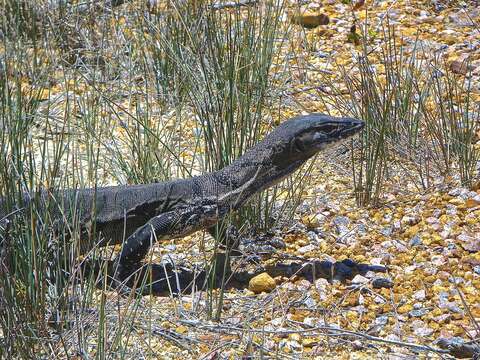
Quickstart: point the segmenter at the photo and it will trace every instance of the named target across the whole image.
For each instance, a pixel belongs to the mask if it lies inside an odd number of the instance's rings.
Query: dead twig
[[[460,290],[458,286],[457,282],[454,277],[453,279],[453,283],[458,294],[462,302],[464,308],[472,324],[476,329],[478,334],[480,334],[480,326],[471,312],[469,307],[462,292]]]
[[[210,8],[212,10],[220,10],[230,8],[235,8],[254,5],[258,3],[258,0],[239,0],[237,1],[232,1],[221,3],[216,3],[211,5]]]
[[[173,342],[177,346],[185,350],[191,351],[191,346],[185,344],[185,342],[192,343],[199,343],[199,341],[195,339],[189,337],[167,329],[163,329],[158,326],[154,326],[152,330],[153,334],[163,337],[167,340]],[[144,328],[145,331],[149,329]]]
[[[332,90],[327,86],[322,85],[318,85],[316,86],[310,86],[299,89],[293,90],[285,93],[285,95],[289,96],[294,95],[301,93],[308,92],[314,90],[315,90],[322,93],[333,96],[348,95],[347,91],[336,92],[332,92]]]

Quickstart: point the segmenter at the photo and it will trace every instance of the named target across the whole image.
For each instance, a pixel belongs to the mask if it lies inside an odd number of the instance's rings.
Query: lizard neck
[[[259,143],[245,152],[244,154],[229,165],[218,171],[212,173],[215,182],[218,186],[218,193],[223,194],[223,197],[241,205],[250,197],[256,193],[269,187],[277,183],[298,169],[308,158],[308,156],[288,159],[288,153],[284,151],[285,147],[282,132],[274,131],[268,135]],[[242,199],[234,201],[233,197],[239,194]]]
[[[228,166],[219,171],[215,172],[214,176],[218,184],[223,188],[221,192],[225,201],[230,204],[233,208],[237,209],[243,205],[253,195],[277,183],[295,171],[305,162],[304,160],[292,162],[288,167],[282,169],[275,166],[269,161],[253,161],[251,157],[244,158],[242,157]]]

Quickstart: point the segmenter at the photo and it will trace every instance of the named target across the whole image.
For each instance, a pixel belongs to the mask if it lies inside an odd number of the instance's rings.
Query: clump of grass
[[[452,74],[446,65],[427,61],[428,57],[418,41],[406,47],[397,42],[393,27],[386,26],[383,31],[382,43],[372,49],[367,30],[363,32],[362,48],[351,70],[343,67],[341,81],[346,93],[332,82],[328,84],[335,90],[324,98],[328,106],[336,111],[363,119],[367,124],[360,138],[359,148],[352,159],[354,182],[354,191],[358,205],[377,204],[381,201],[386,181],[394,174],[393,169],[403,168],[403,175],[424,189],[437,182],[438,178],[458,174],[463,185],[470,185],[475,175],[475,167],[479,158],[473,139],[478,128],[478,112],[474,111],[471,96],[471,84],[465,77]],[[373,57],[379,58],[381,66],[377,67]]]
[[[163,19],[145,23],[146,31],[151,34],[152,57],[158,80],[161,95],[180,94],[187,99],[195,116],[203,140],[205,161],[203,171],[211,171],[225,167],[256,143],[263,134],[262,124],[269,83],[269,71],[276,52],[275,40],[278,34],[279,22],[278,18],[282,7],[281,3],[269,3],[258,7],[236,8],[229,11],[215,11],[205,2],[195,3],[171,1],[171,13]]]
[[[80,225],[75,213],[63,210],[62,190],[97,184],[100,167],[98,144],[95,138],[86,139],[87,145],[84,152],[71,131],[79,126],[71,111],[64,111],[55,124],[50,116],[40,116],[55,106],[45,87],[57,64],[38,51],[30,39],[18,37],[12,40],[4,38],[3,46],[5,50],[0,77],[0,221],[0,330],[2,335],[0,347],[0,358],[32,358],[72,354],[72,349],[77,349],[79,353],[86,353],[91,332],[85,330],[82,320],[93,322],[87,311],[91,307],[105,307],[106,301],[103,297],[98,303],[93,301],[96,279],[91,275],[80,280],[79,238]],[[125,346],[116,335],[130,329],[127,322],[106,332],[108,326],[106,313],[100,312],[98,324],[99,341],[103,341],[112,335],[115,340],[108,350],[115,350]],[[100,128],[100,104],[85,98],[87,104],[80,122],[92,127],[92,132]],[[67,95],[65,109],[72,110],[69,105],[76,102]],[[126,310],[122,316],[130,316],[130,310]],[[64,81],[68,82],[67,75],[63,72]]]
[[[2,127],[2,135],[0,141],[1,157],[0,190],[5,216],[1,223],[0,246],[2,252],[0,261],[2,276],[0,276],[1,306],[0,324],[5,338],[5,343],[2,347],[7,355],[18,355],[25,358],[34,357],[38,340],[46,336],[48,329],[46,321],[53,305],[52,298],[60,299],[59,295],[64,284],[60,277],[53,279],[59,272],[61,262],[66,259],[65,246],[53,233],[53,223],[47,212],[51,205],[38,191],[42,185],[48,182],[53,187],[59,185],[54,158],[50,163],[46,160],[51,149],[47,144],[38,148],[32,134],[35,128],[34,115],[40,102],[38,85],[34,84],[27,90],[23,88],[20,76],[13,79],[6,77],[0,82],[0,100],[1,106],[0,123]],[[20,53],[15,53],[14,57],[21,64],[30,62]],[[36,149],[37,155],[45,160],[39,162],[32,149]],[[10,70],[6,62],[6,73]],[[16,70],[23,69],[21,65]]]
[[[358,205],[364,205],[379,201],[388,171],[388,167],[393,155],[394,148],[392,144],[396,143],[409,144],[413,146],[417,142],[419,121],[418,112],[413,105],[413,97],[417,94],[418,86],[415,75],[419,70],[420,64],[412,60],[405,59],[404,52],[397,46],[394,35],[386,31],[383,33],[385,44],[375,55],[380,57],[385,70],[381,74],[374,66],[367,45],[367,37],[365,37],[363,49],[359,54],[354,65],[355,75],[343,68],[342,73],[342,79],[347,91],[348,97],[340,95],[342,91],[338,88],[334,97],[326,97],[337,110],[345,114],[351,113],[356,117],[364,120],[366,124],[365,129],[360,137],[358,157],[354,162],[354,190]]]
[[[65,213],[56,195],[67,189],[99,186],[112,178],[121,183],[142,183],[189,176],[195,171],[211,171],[229,164],[259,140],[270,128],[264,120],[269,105],[270,67],[276,55],[280,16],[284,2],[270,2],[250,8],[238,8],[216,11],[205,2],[172,2],[171,12],[164,15],[142,15],[139,28],[130,32],[142,34],[143,44],[128,42],[121,32],[115,32],[108,26],[116,11],[97,14],[89,13],[88,22],[78,7],[61,6],[55,20],[60,18],[61,26],[45,26],[36,36],[4,38],[7,50],[0,80],[1,102],[0,171],[0,195],[2,207],[10,211],[8,232],[1,220],[0,247],[0,325],[2,332],[1,356],[31,358],[41,354],[59,354],[87,354],[92,336],[82,322],[95,323],[97,354],[126,352],[125,333],[128,338],[136,308],[118,311],[119,325],[112,325],[108,320],[108,299],[104,292],[94,302],[96,279],[91,276],[80,278],[79,222],[74,213]],[[263,219],[266,228],[272,225],[269,221],[277,190],[257,196],[251,207],[245,211],[243,220],[253,224]],[[68,84],[69,91],[82,95],[66,94],[65,105],[55,123],[48,115],[39,121],[39,113],[56,105],[45,93],[52,79]],[[191,131],[185,115],[195,120],[196,145],[191,158],[183,158],[185,131]],[[59,47],[42,52],[42,58],[37,58],[37,42]],[[105,61],[88,61],[86,54],[94,48]],[[116,65],[109,55],[114,47],[123,61]],[[214,304],[217,318],[221,315],[222,299],[222,293]],[[153,83],[156,89],[155,104],[148,94]],[[55,213],[65,215],[65,226],[60,226]],[[204,158],[199,167],[196,163],[200,157],[196,152],[201,146]],[[292,190],[289,196],[298,203],[299,193]],[[135,85],[143,81],[144,86],[141,95]],[[34,79],[25,92],[25,78]],[[175,118],[168,116],[162,117],[173,108]],[[12,61],[19,66],[11,68]]]
[[[437,166],[445,176],[459,174],[461,185],[469,187],[478,175],[476,172],[480,155],[479,149],[475,147],[475,136],[480,127],[480,107],[472,100],[472,85],[470,77],[460,74],[453,73],[445,63],[439,63],[436,58],[430,69],[431,79],[431,103],[422,103],[422,113],[425,120],[426,132],[432,145],[431,149],[437,149],[431,156],[435,156]],[[464,68],[468,68],[467,63]]]

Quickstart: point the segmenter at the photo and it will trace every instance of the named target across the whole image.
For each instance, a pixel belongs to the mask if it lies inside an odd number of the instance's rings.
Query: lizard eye
[[[326,134],[330,134],[338,130],[338,127],[334,125],[325,125],[321,127],[321,131]]]

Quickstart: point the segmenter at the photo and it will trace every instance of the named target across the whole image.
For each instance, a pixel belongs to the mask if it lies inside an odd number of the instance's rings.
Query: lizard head
[[[353,118],[335,117],[318,113],[313,113],[308,115],[300,116],[288,120],[275,129],[269,136],[271,139],[273,147],[273,163],[278,166],[287,165],[295,161],[299,161],[306,160],[320,151],[337,144],[350,138],[360,131],[364,126],[364,122]]]
[[[245,186],[252,186],[254,192],[267,188],[292,173],[306,161],[320,151],[350,138],[360,131],[364,125],[362,121],[352,118],[333,117],[318,113],[314,113],[307,115],[295,117],[284,122],[271,132],[264,139],[227,167],[219,171],[217,178],[223,176],[222,183],[237,184],[241,190]],[[237,205],[242,203],[237,201]]]

